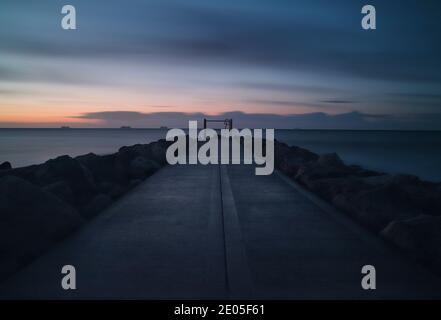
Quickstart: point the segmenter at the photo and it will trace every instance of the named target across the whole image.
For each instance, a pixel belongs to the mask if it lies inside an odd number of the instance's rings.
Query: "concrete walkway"
[[[168,166],[158,172],[124,198],[45,255],[0,285],[0,298],[112,298],[135,299],[292,298],[441,298],[441,282],[420,267],[401,257],[379,240],[278,173],[268,176],[255,176],[253,166],[199,166]],[[375,265],[377,272],[377,291],[364,291],[361,287],[361,267],[366,264]],[[68,264],[75,265],[77,272],[77,290],[61,290],[61,267]]]

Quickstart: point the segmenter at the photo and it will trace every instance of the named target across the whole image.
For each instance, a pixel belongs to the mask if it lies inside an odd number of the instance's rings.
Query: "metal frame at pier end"
[[[227,129],[231,130],[233,127],[233,119],[208,119],[204,118],[204,124],[203,128],[206,129],[207,127],[207,123],[209,122],[224,123],[225,127],[225,129]]]

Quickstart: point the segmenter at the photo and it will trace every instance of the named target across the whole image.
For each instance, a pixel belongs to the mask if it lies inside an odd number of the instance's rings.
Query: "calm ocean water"
[[[404,173],[413,174],[430,181],[441,181],[441,131],[437,132],[346,131],[316,130],[276,130],[276,138],[290,145],[297,145],[318,153],[337,152],[347,164],[358,164],[368,168],[393,173]],[[75,156],[91,152],[102,154],[116,152],[121,146],[139,143],[148,143],[165,137],[167,130],[155,129],[133,129],[129,130],[113,129],[0,129],[0,162],[9,161],[16,167],[40,163],[57,156],[66,154]]]

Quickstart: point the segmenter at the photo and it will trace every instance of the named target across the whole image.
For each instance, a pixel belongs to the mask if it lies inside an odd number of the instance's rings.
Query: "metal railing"
[[[207,123],[213,122],[216,123],[224,123],[225,129],[230,129],[230,131],[233,127],[233,119],[208,119],[204,118],[204,129],[208,128],[207,127]]]

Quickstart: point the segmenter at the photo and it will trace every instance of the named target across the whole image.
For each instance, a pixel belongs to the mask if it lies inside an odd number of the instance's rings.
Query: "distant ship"
[[[68,126],[61,126],[61,129],[70,129],[70,127]]]
[[[121,126],[120,129],[133,129],[129,126]]]

